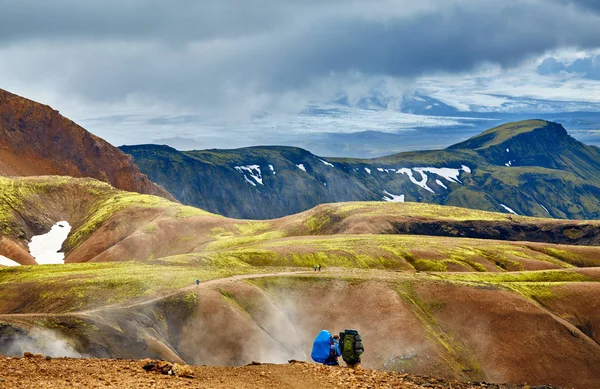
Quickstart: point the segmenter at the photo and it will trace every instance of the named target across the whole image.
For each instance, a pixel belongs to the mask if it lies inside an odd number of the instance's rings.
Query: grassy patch
[[[182,266],[147,264],[136,262],[123,262],[121,263],[99,263],[35,266],[25,266],[0,269],[0,289],[17,284],[30,285],[31,282],[40,285],[39,310],[43,312],[46,305],[60,305],[64,302],[61,311],[72,311],[121,302],[140,297],[154,295],[163,291],[175,290],[187,286],[193,285],[196,279],[203,281],[227,277],[238,274],[260,273],[266,270],[247,266],[204,266],[200,267],[192,265]]]
[[[411,307],[413,312],[416,316],[423,324],[430,339],[440,346],[443,351],[443,359],[452,370],[458,373],[466,376],[471,379],[479,379],[483,377],[483,373],[479,364],[473,355],[469,353],[465,346],[456,339],[453,334],[442,327],[436,319],[432,312],[439,308],[439,304],[435,302],[425,302],[420,298],[414,281],[405,281],[403,282],[397,282],[395,289],[399,296]]]
[[[478,145],[477,149],[482,149],[498,145],[515,136],[521,134],[533,131],[536,129],[546,126],[548,123],[542,120],[528,120],[509,123],[490,129],[470,139],[469,141],[474,141],[480,139],[486,141]]]
[[[509,272],[499,273],[458,273],[450,274],[438,273],[434,277],[452,282],[485,283],[499,284],[504,283],[521,283],[525,282],[532,283],[538,282],[551,283],[574,282],[596,282],[593,278],[574,272],[569,271],[551,270],[546,271],[540,271],[518,272],[513,273]]]

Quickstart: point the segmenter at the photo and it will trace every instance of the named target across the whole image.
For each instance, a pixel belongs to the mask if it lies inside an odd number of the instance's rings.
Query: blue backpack
[[[332,337],[330,332],[326,330],[322,330],[317,336],[314,341],[311,356],[314,361],[320,363],[325,363],[329,359],[331,346],[331,341]]]

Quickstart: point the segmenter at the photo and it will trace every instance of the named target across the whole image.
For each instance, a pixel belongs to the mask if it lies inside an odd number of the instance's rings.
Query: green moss
[[[324,228],[326,226],[330,223],[331,218],[329,214],[319,214],[317,215],[310,215],[306,220],[306,224],[311,234],[319,234]]]
[[[183,265],[175,266],[171,265],[145,264],[137,262],[124,262],[120,263],[103,263],[69,264],[57,266],[25,266],[0,269],[0,291],[5,288],[16,287],[30,288],[31,283],[40,286],[40,294],[37,298],[44,303],[41,309],[50,304],[62,306],[62,311],[71,311],[127,301],[139,297],[153,295],[162,291],[174,290],[193,285],[196,279],[203,281],[219,278],[224,278],[237,274],[262,273],[264,269],[247,266],[236,267],[232,262],[227,266],[216,267],[211,266]]]
[[[436,261],[420,259],[413,262],[412,263],[416,270],[421,271],[426,271],[443,272],[447,270],[447,266],[444,262],[440,261]]]
[[[398,294],[411,308],[413,312],[423,325],[429,338],[441,347],[443,354],[443,359],[452,371],[472,379],[480,379],[484,376],[481,368],[474,355],[459,341],[437,321],[433,312],[441,307],[435,302],[424,302],[419,296],[415,281],[405,281],[395,283],[395,289]]]
[[[579,229],[571,228],[572,229],[567,229],[563,231],[563,234],[571,239],[578,239],[582,237],[584,233],[583,231]],[[577,212],[577,210],[574,211]]]
[[[540,282],[553,282],[557,283],[568,282],[594,282],[595,280],[589,277],[572,271],[549,270],[547,271],[536,271],[507,273],[471,273],[449,274],[439,273],[435,275],[436,278],[443,279],[448,281],[497,284],[527,282],[531,283]]]
[[[498,145],[515,136],[524,133],[530,132],[547,125],[548,123],[542,120],[528,120],[509,123],[490,129],[470,139],[470,140],[483,139],[490,139],[479,145],[478,149],[486,148]]]
[[[253,235],[258,234],[264,232],[270,228],[271,224],[267,222],[261,222],[251,221],[241,224],[236,224],[235,226],[241,235],[247,236],[248,235]]]

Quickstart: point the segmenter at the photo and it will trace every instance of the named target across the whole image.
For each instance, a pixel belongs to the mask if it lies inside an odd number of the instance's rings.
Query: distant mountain
[[[143,172],[162,185],[183,203],[231,217],[265,219],[296,213],[322,203],[367,200],[424,202],[533,216],[580,219],[595,219],[600,217],[600,149],[586,145],[572,138],[560,124],[539,120],[531,120],[502,125],[444,150],[401,153],[376,159],[322,158],[301,149],[289,147],[254,147],[231,150],[210,150],[181,152],[167,146],[147,145],[120,147],[123,151],[133,156]]]
[[[21,97],[0,89],[0,175],[14,176],[65,175],[76,177],[91,177],[107,182],[120,189],[148,194],[153,194],[172,199],[169,193],[142,174],[132,158],[102,139],[92,134],[60,114],[52,108]]]

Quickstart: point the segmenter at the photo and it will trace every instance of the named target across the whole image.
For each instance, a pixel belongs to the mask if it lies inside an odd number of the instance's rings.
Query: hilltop
[[[600,149],[576,141],[560,124],[538,120],[531,120],[502,125],[444,150],[409,152],[369,160],[319,157],[305,150],[291,147],[254,147],[230,150],[178,151],[167,146],[147,145],[120,147],[123,151],[133,156],[143,172],[170,191],[181,202],[227,216],[239,218],[266,219],[294,214],[324,203],[357,201],[421,202],[540,217],[583,219],[596,219],[600,217]]]
[[[0,89],[0,176],[24,176],[63,175],[75,177],[91,177],[108,183],[120,189],[161,196],[166,198],[173,199],[169,193],[142,174],[132,158],[102,139],[88,132],[50,107],[21,97]]]

